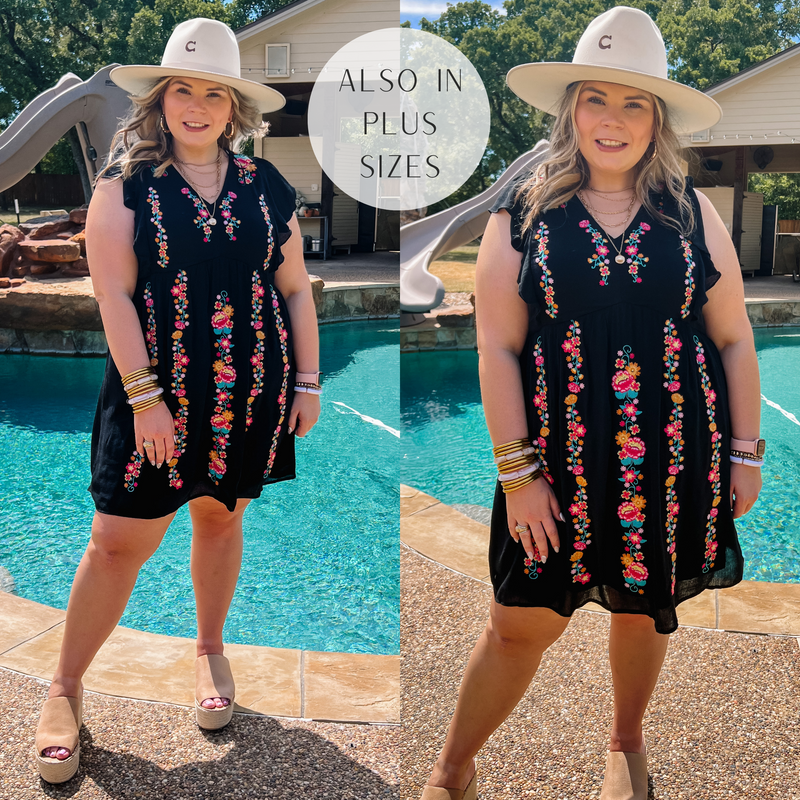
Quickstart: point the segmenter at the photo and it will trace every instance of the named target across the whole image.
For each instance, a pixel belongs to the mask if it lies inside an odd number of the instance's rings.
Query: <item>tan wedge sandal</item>
[[[77,697],[56,697],[46,700],[42,708],[35,738],[36,761],[40,775],[44,781],[53,784],[63,783],[71,779],[77,772],[79,767],[80,753],[79,731],[82,724],[83,692],[81,688],[81,695]],[[70,756],[62,760],[43,756],[43,750],[52,747],[66,748],[70,750]]]
[[[232,718],[234,703],[235,687],[228,660],[225,656],[218,654],[199,656],[195,664],[196,677],[195,704],[197,725],[204,730],[218,730],[229,724]],[[226,698],[230,702],[226,707],[208,709],[201,705],[202,701],[214,697]]]
[[[423,789],[421,800],[477,800],[477,769],[470,782],[465,790],[436,787],[426,785]]]
[[[600,800],[647,800],[648,792],[648,773],[645,753],[613,752],[609,751],[605,775]]]

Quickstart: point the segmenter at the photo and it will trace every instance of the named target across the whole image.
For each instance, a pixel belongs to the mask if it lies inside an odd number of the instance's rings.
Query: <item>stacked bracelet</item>
[[[295,390],[296,392],[320,395],[322,391],[318,376],[323,373],[316,373],[306,374],[298,373],[298,377],[295,383]],[[309,378],[313,376],[317,376],[315,380],[300,380],[299,378]]]
[[[155,372],[152,367],[145,367],[122,377],[122,383],[128,397],[127,402],[132,408],[134,415],[162,403],[163,388],[159,385]]]
[[[504,493],[509,493],[533,482],[543,475],[539,462],[535,461],[536,450],[528,439],[519,439],[493,447],[494,460],[499,472],[498,479],[501,484]]]
[[[731,462],[759,468],[760,469],[763,465],[763,458],[757,458],[751,454],[742,454],[735,451],[731,451],[730,458]]]

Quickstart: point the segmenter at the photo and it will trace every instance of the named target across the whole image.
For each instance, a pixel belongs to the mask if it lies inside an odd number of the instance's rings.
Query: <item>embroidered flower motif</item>
[[[577,320],[572,320],[562,345],[570,372],[569,384],[573,389],[565,399],[568,436],[567,445],[567,468],[575,477],[577,488],[569,509],[572,514],[572,523],[577,533],[573,547],[575,551],[571,557],[572,566],[571,571],[573,583],[587,584],[591,577],[582,561],[586,548],[591,542],[590,525],[591,521],[587,514],[588,507],[587,482],[583,474],[583,466],[581,457],[586,429],[577,410],[578,395],[584,387],[581,369],[583,359],[580,354],[581,338],[581,331]]]
[[[215,397],[216,401],[210,422],[212,430],[215,435],[212,440],[214,446],[209,455],[209,475],[216,485],[226,473],[227,467],[225,459],[234,416],[231,410],[233,393],[227,390],[235,386],[236,372],[232,365],[233,359],[231,353],[233,345],[228,335],[232,332],[234,308],[228,303],[228,293],[224,291],[217,295],[211,320],[212,330],[216,337],[215,346],[217,358],[213,364],[216,389]]]
[[[540,222],[539,226],[533,238],[538,242],[535,261],[541,270],[540,286],[545,294],[546,314],[552,318],[556,318],[558,311],[558,306],[554,301],[554,288],[552,274],[547,265],[547,261],[549,254],[547,247],[549,239],[549,231],[546,223]]]
[[[646,542],[641,530],[645,520],[644,509],[647,503],[641,493],[639,482],[644,477],[637,467],[643,463],[646,452],[646,445],[637,435],[640,430],[636,419],[642,412],[638,408],[638,395],[641,387],[637,379],[642,369],[633,359],[635,355],[627,344],[622,350],[618,351],[615,366],[617,370],[612,377],[611,383],[615,396],[620,402],[618,413],[621,417],[620,425],[623,429],[616,434],[615,441],[620,448],[617,453],[620,464],[621,474],[620,481],[624,484],[620,503],[617,510],[619,520],[623,528],[624,553],[621,559],[625,583],[632,592],[643,594],[649,572],[643,563],[642,545]]]
[[[226,197],[220,202],[220,215],[223,219],[225,224],[225,230],[230,240],[235,242],[236,238],[233,231],[240,226],[240,221],[232,215],[231,207],[232,201],[238,197],[234,192],[229,191]]]
[[[588,220],[584,220],[579,223],[579,227],[584,228],[591,236],[592,243],[595,245],[595,253],[587,259],[593,269],[598,268],[601,276],[599,283],[602,287],[608,285],[608,277],[610,273],[609,260],[606,256],[609,254],[608,240],[603,237],[602,233],[593,227]]]
[[[150,358],[150,365],[154,367],[158,365],[158,351],[156,331],[156,326],[154,310],[154,302],[150,282],[147,282],[143,295],[147,316],[147,322],[145,332],[145,339]]]
[[[186,352],[183,341],[183,332],[189,324],[187,286],[188,288],[188,275],[184,269],[177,273],[171,292],[174,299],[175,321],[172,342],[173,365],[171,371],[172,380],[170,386],[171,393],[177,398],[178,408],[174,416],[175,443],[173,455],[168,464],[168,473],[169,485],[177,490],[183,487],[183,481],[177,468],[178,460],[185,451],[188,423],[189,401],[186,395],[185,382],[190,359]]]
[[[238,182],[241,184],[252,184],[255,175],[256,169],[255,161],[244,155],[238,154],[233,156],[233,160],[238,170]]]
[[[182,194],[187,195],[194,205],[198,215],[193,221],[196,226],[203,231],[204,236],[203,241],[209,243],[212,230],[212,228],[208,221],[210,217],[208,210],[202,200],[193,192],[189,188],[185,187],[181,189]]]
[[[274,247],[274,231],[270,213],[263,194],[259,196],[259,202],[267,228],[267,254],[264,263],[264,270],[268,269],[270,263],[272,258]]]
[[[671,561],[671,590],[674,595],[676,579],[676,555],[675,532],[680,508],[675,487],[676,477],[684,468],[682,428],[683,413],[682,409],[683,397],[676,391],[681,388],[678,376],[679,354],[682,344],[676,333],[676,328],[671,318],[665,321],[664,334],[665,356],[664,388],[669,392],[673,405],[665,431],[667,435],[670,455],[670,464],[666,481],[666,506],[667,514],[665,523],[667,548]]]
[[[681,308],[681,317],[685,319],[690,313],[691,303],[695,286],[694,275],[695,262],[692,254],[691,242],[687,240],[681,235],[680,238],[683,256],[687,266],[684,283],[685,283],[685,301]]]
[[[718,507],[722,499],[721,493],[720,456],[722,435],[717,427],[715,415],[715,404],[716,394],[711,388],[710,379],[706,370],[704,349],[698,337],[695,334],[694,339],[696,351],[696,359],[706,402],[706,409],[712,445],[711,463],[708,479],[712,489],[712,506],[707,517],[706,542],[705,558],[702,569],[704,573],[710,571],[714,566],[718,544],[716,540],[716,520],[718,513]]]
[[[251,315],[251,326],[255,331],[256,341],[250,361],[253,367],[253,384],[247,399],[246,428],[252,424],[252,405],[263,390],[264,368],[264,354],[265,350],[262,313],[264,290],[258,272],[254,271],[252,276],[251,285],[252,306]]]
[[[126,466],[124,480],[124,484],[127,491],[132,492],[138,485],[137,481],[139,477],[143,461],[143,457],[138,451],[134,451],[129,462]]]
[[[163,214],[160,208],[160,203],[158,194],[153,187],[149,187],[148,196],[148,201],[151,207],[151,221],[155,226],[157,230],[155,241],[158,246],[158,264],[163,268],[167,267],[169,259],[167,253],[167,243],[168,237],[165,229],[162,223],[163,218]]]
[[[288,356],[288,332],[285,327],[281,313],[277,293],[273,286],[270,286],[274,319],[279,338],[282,355],[283,367],[283,373],[281,389],[278,399],[279,413],[278,423],[274,431],[269,453],[268,463],[263,477],[268,478],[274,463],[279,437],[285,418],[288,380],[290,368]]]
[[[642,222],[628,237],[625,241],[625,251],[629,257],[627,260],[629,273],[632,277],[635,283],[641,283],[641,278],[639,275],[639,269],[649,262],[649,257],[643,257],[639,251],[639,246],[644,233],[651,229],[648,223]]]

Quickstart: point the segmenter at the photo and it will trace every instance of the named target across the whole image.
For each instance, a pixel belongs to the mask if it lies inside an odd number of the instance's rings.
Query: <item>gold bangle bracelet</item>
[[[161,388],[159,383],[156,381],[152,381],[152,382],[138,386],[136,388],[126,392],[128,399],[132,399],[147,393],[156,389]]]
[[[155,372],[153,368],[148,366],[148,367],[137,370],[125,376],[121,379],[124,386],[139,378],[151,375],[155,376]]]
[[[493,447],[493,452],[495,457],[501,456],[519,449],[523,449],[532,445],[528,439],[519,439]]]
[[[509,473],[526,466],[536,463],[536,459],[531,456],[526,456],[507,462],[503,462],[497,466],[500,473]]]
[[[531,483],[540,478],[544,473],[540,468],[527,475],[523,476],[517,479],[503,483],[501,483],[504,493],[508,493]]]
[[[141,403],[133,407],[132,405],[133,413],[136,414],[155,406],[163,402],[163,398],[160,394],[158,397]]]

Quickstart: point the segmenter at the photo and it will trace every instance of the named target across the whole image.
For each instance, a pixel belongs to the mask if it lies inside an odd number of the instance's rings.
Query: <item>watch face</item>
[[[759,439],[756,443],[756,456],[763,456],[765,451],[765,444],[766,446],[765,440]]]

